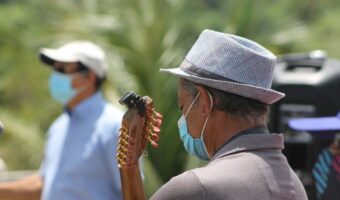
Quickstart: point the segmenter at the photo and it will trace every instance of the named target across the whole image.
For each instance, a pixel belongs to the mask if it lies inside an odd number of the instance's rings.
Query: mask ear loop
[[[203,126],[200,138],[202,141],[204,145],[203,144],[204,148],[204,149],[206,153],[209,157],[210,159],[210,156],[206,148],[206,146],[204,142],[204,133],[207,123],[208,120],[210,116],[213,106],[213,99],[211,94],[209,94],[211,93],[207,91],[208,94],[210,99],[211,104],[209,113],[207,117]]]
[[[185,119],[186,118],[189,112],[197,99],[200,94],[200,92],[198,92],[197,96],[196,96],[191,104],[188,109],[185,115]]]

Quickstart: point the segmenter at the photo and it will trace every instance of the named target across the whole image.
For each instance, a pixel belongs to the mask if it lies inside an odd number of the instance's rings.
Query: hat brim
[[[42,48],[40,51],[41,60],[45,63],[49,65],[52,65],[55,61],[62,62],[77,62],[79,61],[77,57],[63,52],[58,50],[59,49],[54,49]]]
[[[313,132],[317,132],[326,131],[324,132],[332,131],[336,131],[340,130],[340,120],[338,117],[334,116],[335,117],[327,117],[313,118],[309,118],[293,119],[288,122],[289,127],[295,130],[302,131]]]
[[[257,100],[261,102],[269,105],[276,102],[285,96],[285,94],[271,89],[268,89],[250,85],[239,83],[227,81],[210,79],[208,78],[204,78],[197,76],[189,74],[184,71],[180,68],[171,68],[167,69],[160,69],[161,72],[169,73],[191,81],[217,89],[239,95],[245,97]]]

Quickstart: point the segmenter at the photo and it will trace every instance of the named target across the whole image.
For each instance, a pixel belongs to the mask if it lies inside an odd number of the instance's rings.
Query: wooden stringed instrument
[[[145,150],[148,142],[151,142],[152,147],[157,148],[162,120],[162,116],[158,113],[157,113],[153,107],[153,102],[151,98],[147,96],[141,97],[132,92],[128,92],[119,99],[120,104],[125,105],[129,108],[124,115],[122,121],[122,125],[120,129],[120,133],[117,150],[117,159],[120,172],[123,195],[123,200],[144,200],[145,196],[139,166],[139,159]]]

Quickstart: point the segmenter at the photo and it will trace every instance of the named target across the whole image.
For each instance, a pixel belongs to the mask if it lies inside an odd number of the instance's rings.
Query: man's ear
[[[95,71],[94,73],[91,69],[88,74],[88,78],[91,83],[95,84],[97,77],[95,73]]]
[[[202,112],[202,116],[205,117],[209,115],[211,108],[211,107],[213,103],[211,98],[208,93],[208,92],[204,87],[200,86],[197,87],[197,88],[199,91],[200,92],[199,103],[198,102],[201,112]]]

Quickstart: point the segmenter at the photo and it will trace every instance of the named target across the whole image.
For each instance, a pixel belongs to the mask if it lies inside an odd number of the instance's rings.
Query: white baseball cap
[[[49,65],[53,65],[54,61],[65,62],[79,62],[95,72],[99,78],[104,78],[107,72],[107,66],[105,62],[105,54],[103,50],[99,46],[88,41],[73,41],[66,44],[56,49],[46,48],[42,48],[40,51],[40,57],[43,62]]]

